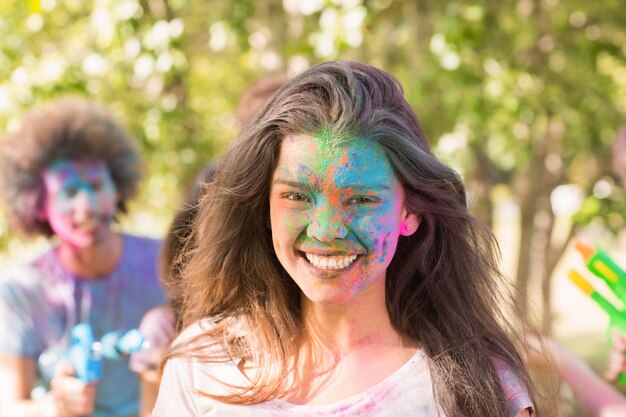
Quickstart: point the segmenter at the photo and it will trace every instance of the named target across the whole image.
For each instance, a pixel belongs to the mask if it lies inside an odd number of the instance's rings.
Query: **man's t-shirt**
[[[8,269],[0,275],[0,354],[38,359],[42,353],[61,349],[67,345],[71,328],[80,321],[90,323],[97,341],[109,331],[137,328],[144,314],[152,308],[165,303],[166,298],[158,279],[157,260],[161,244],[160,240],[128,235],[123,235],[124,241],[123,253],[117,266],[110,274],[96,280],[81,279],[62,267],[58,259],[58,248],[52,249],[27,265]],[[139,389],[137,376],[128,369],[128,358],[119,360],[104,360],[102,377],[97,386],[96,411],[92,416],[123,417],[137,416],[138,411]]]

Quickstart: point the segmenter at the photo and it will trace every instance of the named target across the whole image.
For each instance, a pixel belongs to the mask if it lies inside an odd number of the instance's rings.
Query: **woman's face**
[[[321,134],[313,138],[305,135],[288,137],[282,143],[277,167],[273,175],[270,191],[270,211],[273,246],[280,262],[308,299],[320,304],[339,304],[351,301],[374,282],[383,283],[400,235],[410,235],[417,229],[418,221],[415,215],[407,212],[403,188],[396,178],[391,166],[383,152],[370,142],[357,138],[344,145],[337,145],[331,134]],[[384,289],[384,284],[372,287]]]
[[[42,177],[45,188],[45,196],[43,216],[47,219],[55,234],[65,243],[79,249],[93,246],[104,241],[111,233],[110,225],[113,220],[118,199],[116,188],[107,166],[103,161],[77,161],[66,159],[60,159],[51,164],[42,172]]]

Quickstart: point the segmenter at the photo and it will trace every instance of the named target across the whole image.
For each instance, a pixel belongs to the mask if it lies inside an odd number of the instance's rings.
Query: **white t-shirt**
[[[225,384],[243,386],[248,381],[233,361],[219,364],[194,361],[183,358],[170,359],[165,367],[156,404],[153,413],[153,417],[276,417],[280,416],[309,417],[446,417],[437,406],[433,396],[431,376],[426,355],[422,350],[418,349],[412,358],[389,376],[366,391],[328,405],[298,405],[279,399],[273,399],[263,403],[251,405],[243,405],[220,402],[200,394],[198,390],[217,395],[231,394]],[[526,408],[532,408],[527,392],[518,382],[517,386],[510,380],[512,372],[505,376],[498,368],[507,395],[512,416]]]
[[[431,381],[426,359],[422,351],[418,350],[410,360],[388,377],[371,388],[359,394],[332,404],[320,406],[297,405],[278,399],[259,404],[249,405],[230,404],[217,401],[194,392],[197,389],[204,390],[215,387],[215,380],[208,375],[219,375],[220,379],[240,385],[246,381],[235,364],[211,365],[179,359],[169,360],[165,368],[157,402],[153,413],[153,417],[192,417],[234,416],[241,417],[311,416],[339,417],[358,416],[397,417],[423,417],[436,415]]]

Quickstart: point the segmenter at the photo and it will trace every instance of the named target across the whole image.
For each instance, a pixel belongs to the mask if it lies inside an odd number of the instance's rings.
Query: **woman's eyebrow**
[[[369,190],[386,191],[392,188],[385,184],[366,183],[360,182],[358,183],[350,183],[342,185],[341,189],[346,189],[351,188],[349,189],[365,190]]]
[[[387,191],[391,189],[389,185],[377,183],[357,182],[351,183],[343,184],[338,188],[342,190],[350,189],[363,190],[368,190]],[[272,181],[272,185],[285,185],[304,190],[311,191],[317,191],[320,185],[316,184],[311,184],[307,182],[296,181],[282,178],[277,178]]]
[[[317,191],[317,187],[313,184],[281,178],[276,178],[272,180],[271,185],[286,185],[295,188],[308,191]]]

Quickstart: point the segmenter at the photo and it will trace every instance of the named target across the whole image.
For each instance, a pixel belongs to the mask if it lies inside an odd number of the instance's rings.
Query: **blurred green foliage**
[[[399,78],[439,155],[462,172],[470,189],[472,209],[488,222],[493,211],[493,188],[504,185],[521,210],[522,248],[530,245],[530,234],[549,233],[556,214],[551,205],[555,190],[564,185],[586,197],[562,200],[572,214],[582,208],[571,227],[600,219],[614,232],[624,227],[624,196],[618,185],[609,192],[597,192],[598,183],[610,174],[609,146],[619,126],[626,122],[626,11],[621,0],[594,2],[579,0],[458,1],[360,0],[93,0],[6,0],[0,3],[0,130],[13,129],[27,107],[69,93],[89,96],[109,105],[143,145],[149,176],[126,224],[133,229],[162,234],[186,184],[203,164],[219,155],[238,131],[233,112],[246,85],[267,74],[285,72],[292,75],[316,63],[332,59],[357,59],[384,68]],[[0,222],[0,252],[14,239]],[[531,272],[520,269],[516,272],[526,280]],[[559,253],[559,248],[548,246],[541,251]],[[532,258],[520,257],[520,263],[531,264]]]

